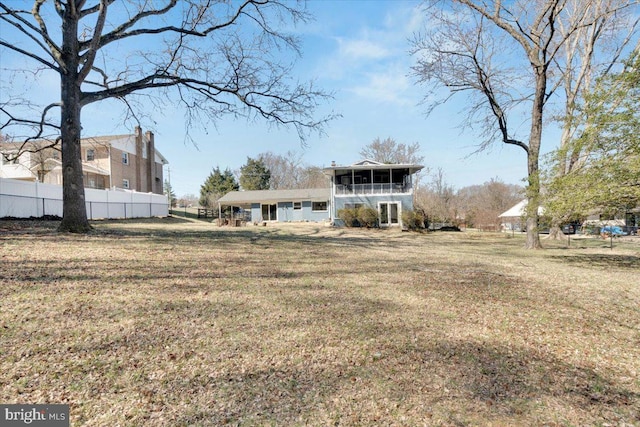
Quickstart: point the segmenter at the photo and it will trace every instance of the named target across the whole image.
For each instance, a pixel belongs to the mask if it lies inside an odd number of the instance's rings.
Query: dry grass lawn
[[[315,225],[268,227],[218,228],[210,224],[173,218],[163,220],[95,223],[95,231],[87,237],[56,233],[56,223],[0,222],[0,403],[69,403],[73,426],[361,425],[400,426],[476,426],[563,425],[640,426],[640,243],[617,243],[612,251],[603,240],[573,240],[571,248],[547,242],[545,251],[524,251],[522,237],[485,233],[404,233],[396,231],[333,229]]]

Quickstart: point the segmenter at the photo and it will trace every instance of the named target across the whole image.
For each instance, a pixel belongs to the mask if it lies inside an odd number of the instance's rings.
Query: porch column
[[[352,169],[352,179],[351,183],[352,187],[352,194],[355,194],[355,171],[356,170]]]
[[[374,188],[374,171],[375,170],[371,169],[371,173],[370,188],[370,193],[373,194],[375,193]]]
[[[390,186],[390,193],[393,194],[393,177],[392,173],[393,173],[391,168],[389,169],[390,175],[390,182],[389,180]]]

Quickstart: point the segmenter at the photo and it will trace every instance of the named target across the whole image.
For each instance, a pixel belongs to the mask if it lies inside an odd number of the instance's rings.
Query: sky
[[[415,59],[410,54],[410,37],[422,28],[424,14],[420,12],[419,1],[389,0],[309,0],[307,7],[315,19],[291,30],[301,39],[302,55],[296,65],[297,79],[314,81],[316,86],[333,94],[333,99],[320,105],[316,117],[334,113],[342,116],[327,124],[324,135],[312,134],[302,146],[295,129],[277,128],[263,122],[226,117],[201,129],[191,129],[191,136],[195,144],[185,141],[183,113],[177,108],[169,107],[153,113],[150,129],[154,132],[156,147],[170,163],[163,172],[178,197],[190,194],[198,195],[202,184],[214,167],[239,169],[248,159],[267,151],[283,155],[291,150],[301,152],[304,163],[315,166],[329,166],[333,161],[342,166],[360,161],[360,150],[375,139],[389,137],[400,143],[410,144],[418,142],[425,160],[424,165],[432,170],[442,169],[447,183],[457,188],[484,183],[494,178],[506,183],[522,185],[526,172],[526,154],[521,148],[503,145],[498,141],[487,151],[475,155],[479,140],[472,130],[461,131],[460,125],[465,113],[463,100],[442,106],[427,116],[425,106],[421,104],[427,89],[418,85],[410,73]],[[122,120],[122,111],[110,111],[119,106],[115,103],[91,104],[82,110],[83,136],[92,136],[131,133]]]

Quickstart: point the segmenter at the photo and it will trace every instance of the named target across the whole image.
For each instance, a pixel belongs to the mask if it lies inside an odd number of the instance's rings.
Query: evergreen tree
[[[168,180],[165,179],[164,184],[164,193],[169,199],[171,208],[172,207],[176,207],[177,203],[177,199],[176,195],[171,186],[171,185]]]
[[[233,174],[228,167],[223,173],[218,166],[210,173],[200,190],[200,205],[209,208],[213,207],[219,198],[231,191],[236,191],[240,188]]]
[[[247,157],[247,163],[241,167],[240,184],[243,190],[269,190],[271,174],[269,170],[266,166],[262,158],[254,159]]]

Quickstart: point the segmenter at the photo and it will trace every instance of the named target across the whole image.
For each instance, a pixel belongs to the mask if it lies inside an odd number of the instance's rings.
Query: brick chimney
[[[142,172],[143,150],[142,131],[140,127],[136,125],[135,130],[135,152],[136,156],[135,161],[135,172],[136,182],[134,188],[137,191],[142,191]]]
[[[154,134],[150,131],[146,131],[146,138],[148,143],[147,160],[147,192],[156,192],[156,182],[155,184],[156,178],[155,151]]]

